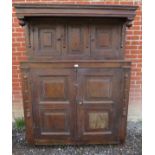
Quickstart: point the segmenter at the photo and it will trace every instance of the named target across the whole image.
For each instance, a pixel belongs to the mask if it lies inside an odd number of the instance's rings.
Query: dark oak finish
[[[34,59],[39,61],[42,60],[52,60],[59,59],[63,60],[74,59],[80,60],[79,59],[87,60],[85,59],[101,59],[107,60],[114,59],[112,60],[121,59],[124,57],[123,49],[125,32],[123,28],[123,20],[115,20],[111,21],[106,19],[88,19],[79,20],[81,19],[76,20],[72,18],[66,19],[59,19],[46,18],[48,19],[43,19],[32,21],[31,20],[30,25],[31,29],[29,29],[31,35],[30,36],[31,47],[29,47],[30,51],[28,55],[30,60]],[[122,31],[124,32],[122,35]]]
[[[74,70],[72,69],[52,69],[48,68],[46,69],[32,69],[32,83],[33,81],[32,90],[35,86],[35,88],[32,93],[34,97],[33,100],[33,105],[31,105],[35,108],[33,109],[35,125],[35,138],[46,139],[53,139],[72,140],[74,132],[75,121],[74,112],[75,107],[74,98]]]
[[[65,62],[54,61],[56,62],[26,62],[21,64],[21,67],[23,74],[29,70],[29,74],[28,79],[30,79],[31,85],[32,105],[28,108],[33,109],[30,117],[33,121],[33,130],[34,134],[32,138],[35,144],[85,144],[93,143],[99,144],[118,143],[123,140],[121,138],[122,136],[124,141],[124,128],[123,124],[127,116],[127,104],[123,101],[128,99],[128,95],[129,83],[130,69],[130,62],[123,61],[121,62],[113,61],[109,62],[103,61],[94,61],[90,62],[78,61],[78,63],[73,61]],[[25,109],[26,117],[29,110]],[[25,83],[26,87],[29,84]],[[128,94],[123,94],[124,91]],[[27,136],[31,134],[32,133],[28,133]]]
[[[91,51],[92,57],[105,59],[105,60],[110,59],[122,59],[123,57],[122,49],[121,44],[121,24],[119,23],[112,23],[104,22],[106,23],[96,24],[92,25],[91,30]],[[117,40],[116,38],[117,36]]]
[[[22,22],[20,22],[21,25],[25,25],[25,22],[23,21],[26,21],[27,17],[104,17],[109,18],[113,17],[118,18],[122,18],[128,21],[128,26],[131,26],[131,22],[134,18],[135,16],[135,12],[138,7],[137,6],[121,5],[70,5],[72,4],[65,5],[67,4],[63,5],[57,4],[59,5],[53,4],[14,4],[14,6],[16,9],[18,19]]]
[[[93,69],[89,68],[84,69],[79,69],[78,74],[79,87],[78,94],[77,93],[79,102],[83,102],[78,107],[78,122],[79,136],[81,141],[85,141],[98,140],[103,141],[104,139],[114,141],[118,140],[118,134],[119,126],[121,115],[121,96],[120,96],[122,89],[122,69],[114,68],[116,69],[101,69],[95,68]]]
[[[24,106],[24,113],[26,125],[26,137],[28,142],[35,145],[64,144],[118,144],[125,142],[129,92],[130,76],[130,70],[131,62],[124,59],[124,50],[126,26],[131,26],[131,22],[135,15],[136,7],[132,6],[94,5],[58,5],[20,4],[15,4],[17,15],[21,25],[25,26],[26,42],[28,61],[21,63],[23,96]]]

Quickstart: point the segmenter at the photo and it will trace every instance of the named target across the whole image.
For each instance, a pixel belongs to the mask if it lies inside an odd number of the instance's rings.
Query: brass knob
[[[80,106],[82,103],[82,101],[79,101]]]
[[[74,67],[77,68],[80,66],[78,64],[74,64]]]

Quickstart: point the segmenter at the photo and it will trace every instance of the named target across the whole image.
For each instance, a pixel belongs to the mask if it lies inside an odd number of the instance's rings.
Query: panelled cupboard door
[[[62,51],[63,57],[74,58],[85,58],[86,56],[89,57],[90,55],[90,35],[89,28],[88,24],[76,23],[72,24],[66,24],[64,27],[64,32],[63,37],[64,35],[63,42],[63,53]]]
[[[71,141],[74,135],[75,117],[74,118],[75,113],[74,90],[74,83],[73,85],[74,77],[74,71],[71,69],[33,69],[32,72],[33,82],[32,80],[33,100],[33,106],[34,124],[34,128],[35,140],[41,141],[46,143],[46,140],[51,142],[52,143],[66,143]]]
[[[31,30],[30,41],[32,46],[30,51],[32,52],[31,58],[34,59],[44,60],[49,59],[67,59],[65,60],[72,59],[85,59],[83,60],[90,59],[106,59],[104,60],[113,59],[123,59],[123,47],[122,49],[123,43],[124,35],[122,27],[123,25],[119,23],[115,22],[116,23],[101,22],[95,23],[87,21],[83,22],[77,21],[72,22],[66,21],[66,24],[64,20],[60,21],[50,21],[45,24],[40,23],[36,24],[31,24],[29,32]]]
[[[29,74],[31,92],[32,114],[33,134],[34,144],[117,144],[124,140],[127,109],[129,80],[128,77],[130,71],[123,68],[122,63],[100,63],[96,62],[88,63],[66,63],[62,62],[54,63],[48,62],[50,63],[31,63]],[[27,115],[28,111],[26,109],[25,114],[26,121],[29,121]],[[27,102],[25,100],[25,107],[27,106]],[[128,63],[123,65],[127,67]],[[103,64],[103,68],[99,66]]]
[[[119,129],[121,117],[121,98],[121,93],[123,88],[122,79],[122,70],[120,69],[91,69],[88,68],[84,69],[78,69],[78,75],[77,75],[79,87],[77,96],[78,100],[77,112],[78,132],[79,140],[83,142],[94,143],[105,143],[118,142],[119,138]]]
[[[33,43],[34,41],[33,50],[33,56],[36,57],[47,57],[48,59],[49,55],[51,57],[60,57],[61,55],[61,46],[62,48],[61,41],[62,29],[62,25],[60,24],[54,23],[56,24],[41,24],[36,26],[35,25],[33,29],[34,33],[33,38],[34,36]]]
[[[97,58],[108,59],[121,59],[123,55],[121,47],[121,39],[124,39],[122,38],[121,37],[121,25],[119,24],[111,24],[103,23],[101,24],[97,24],[91,25],[91,44],[91,57]]]

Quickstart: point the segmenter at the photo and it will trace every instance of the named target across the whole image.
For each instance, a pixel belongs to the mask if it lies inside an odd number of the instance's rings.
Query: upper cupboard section
[[[40,59],[38,60],[53,59],[101,59],[105,60],[112,59],[123,59],[123,43],[124,35],[123,24],[118,20],[93,20],[89,19],[85,20],[65,20],[59,19],[61,20],[52,20],[40,21],[42,20],[30,22],[27,27],[28,39],[27,39],[29,46],[28,45],[29,57],[31,59]]]

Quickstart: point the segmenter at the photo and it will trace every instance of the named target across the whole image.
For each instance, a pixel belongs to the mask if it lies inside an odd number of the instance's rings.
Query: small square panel
[[[66,82],[67,82],[66,78],[54,77],[56,78],[52,77],[51,78],[46,80],[44,79],[42,82],[43,93],[40,95],[44,97],[42,98],[46,100],[57,101],[63,101],[67,99],[67,88],[66,90],[67,85]]]
[[[107,129],[108,127],[109,119],[108,112],[90,112],[89,115],[89,128],[92,129]]]
[[[109,33],[105,32],[101,32],[100,34],[99,32],[97,39],[97,43],[98,47],[108,47],[110,44],[110,37]]]
[[[56,32],[55,31],[57,30],[53,29],[40,29],[39,34],[40,32],[40,35],[39,42],[40,40],[39,45],[42,49],[55,49],[56,48],[55,45],[56,33],[55,35]]]
[[[43,45],[46,47],[52,47],[52,33],[50,32],[45,32],[43,35]]]
[[[65,126],[66,122],[66,115],[64,113],[58,112],[44,112],[43,115],[42,130],[44,132],[64,132],[66,129],[66,124]]]
[[[111,35],[112,32],[109,28],[105,27],[104,29],[100,27],[96,28],[96,37],[97,41],[96,39],[96,44],[98,48],[110,47],[111,46],[112,34]]]
[[[44,88],[45,96],[48,98],[64,98],[64,86],[63,82],[54,81],[50,82],[52,81],[48,82],[45,82],[44,84]]]
[[[92,77],[87,79],[86,88],[86,93],[87,99],[97,99],[110,98],[111,96],[111,91],[112,91],[111,89],[112,85],[111,87],[112,83],[111,78],[97,77]]]

